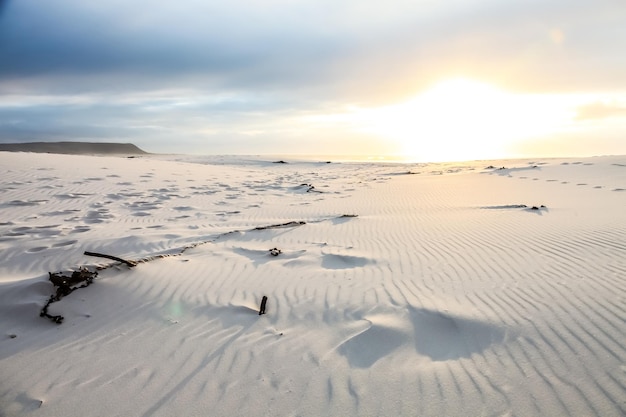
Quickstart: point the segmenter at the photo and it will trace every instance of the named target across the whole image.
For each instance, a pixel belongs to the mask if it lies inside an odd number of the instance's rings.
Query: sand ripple
[[[626,188],[622,157],[577,161],[496,162],[497,170],[469,164],[400,167],[381,164],[276,163],[257,161],[207,164],[149,158],[134,159],[16,154],[8,158],[1,155],[0,191],[4,202],[0,207],[0,415],[126,415],[149,416],[184,415],[246,416],[253,415],[585,416],[620,417],[626,414],[626,320],[626,250],[625,193],[611,191]],[[80,265],[103,268],[94,284],[51,305],[51,314],[62,314],[66,321],[59,327],[37,316],[53,289],[46,272],[72,269]],[[86,250],[142,261],[134,268],[83,255]],[[547,206],[534,216],[520,204]],[[259,301],[268,296],[266,315],[258,316]]]

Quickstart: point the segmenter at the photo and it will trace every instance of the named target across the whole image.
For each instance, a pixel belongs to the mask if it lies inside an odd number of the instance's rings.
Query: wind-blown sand
[[[135,158],[0,153],[0,415],[5,416],[516,416],[625,416],[626,408],[626,157],[423,165],[295,162],[276,164],[256,158],[145,157]],[[93,285],[74,292],[49,307],[49,314],[64,316],[62,325],[38,316],[54,289],[47,272],[68,272],[82,267],[101,269]],[[141,261],[132,268],[114,261],[82,254],[85,250]],[[257,315],[263,295],[268,297],[266,315]]]

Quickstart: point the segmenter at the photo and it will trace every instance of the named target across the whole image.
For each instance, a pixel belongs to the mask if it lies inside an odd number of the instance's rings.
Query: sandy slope
[[[337,415],[480,416],[623,416],[626,412],[626,213],[626,157],[608,157],[573,160],[501,161],[492,165],[508,169],[484,169],[489,163],[427,165],[293,163],[276,165],[256,159],[214,158],[123,158],[0,153],[0,252],[0,415],[75,416]],[[107,265],[93,285],[75,292],[49,308],[66,319],[59,326],[37,315],[53,290],[46,272]],[[85,249],[145,261],[132,269],[105,259],[83,256]],[[261,296],[268,296],[267,315],[257,315]],[[273,247],[282,250],[277,257],[268,253]]]

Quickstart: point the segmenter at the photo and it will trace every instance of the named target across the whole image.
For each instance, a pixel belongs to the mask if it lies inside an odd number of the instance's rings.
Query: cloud
[[[248,153],[270,152],[271,148],[298,153],[298,147],[304,152],[319,152],[319,146],[332,132],[317,135],[327,128],[306,121],[316,106],[311,106],[304,110],[276,98],[238,95],[221,95],[205,96],[186,91],[153,91],[155,92],[70,97],[60,100],[58,96],[12,96],[0,101],[0,142],[15,142],[69,140],[97,141],[102,140],[132,142],[150,151],[159,152],[181,152],[181,145],[187,152],[206,153],[235,153],[244,149]],[[334,137],[341,136],[346,147],[342,152],[348,152],[350,133],[334,132]]]
[[[513,156],[518,157],[534,157],[538,156],[547,157],[575,157],[609,155],[624,155],[626,151],[624,144],[624,135],[626,131],[623,125],[621,126],[610,125],[590,128],[584,127],[578,130],[574,130],[567,132],[561,132],[547,136],[516,143],[512,145],[510,150]]]
[[[156,6],[151,2],[117,3],[107,3],[107,7],[65,0],[53,5],[26,0],[11,3],[0,31],[0,50],[5,58],[0,63],[0,75],[6,79],[48,78],[56,82],[60,81],[70,89],[89,91],[112,88],[128,89],[138,80],[138,88],[154,88],[157,84],[239,89],[252,87],[266,89],[279,84],[286,86],[316,82],[326,69],[323,65],[343,55],[342,49],[349,39],[338,37],[328,38],[321,26],[315,28],[316,16],[309,16],[312,20],[304,20],[287,11],[284,17],[271,15],[272,9],[233,4],[227,8],[189,1],[177,6]],[[69,82],[75,77],[76,83]]]
[[[577,114],[576,119],[581,121],[590,120],[594,120],[618,117],[619,118],[626,118],[626,105],[614,102],[596,102],[579,107],[577,110]]]
[[[443,73],[470,72],[479,78],[493,78],[512,85],[518,83],[537,88],[594,87],[598,85],[623,85],[625,69],[616,58],[626,46],[619,17],[624,6],[618,1],[602,0],[591,5],[586,2],[555,0],[548,2],[448,2],[443,6],[431,1],[412,2],[402,1],[383,7],[379,2],[281,1],[253,2],[238,0],[227,2],[186,1],[160,5],[145,1],[127,2],[116,1],[94,4],[76,0],[59,0],[55,4],[31,0],[9,3],[0,30],[0,78],[5,79],[50,79],[50,89],[62,85],[76,91],[137,88],[151,89],[158,85],[237,89],[288,90],[294,88],[327,98],[338,93],[367,99],[371,91],[417,89]],[[558,44],[551,41],[555,29],[562,33],[563,41]]]
[[[313,148],[316,141],[356,143],[357,138],[346,129],[333,132],[331,128],[306,122],[305,115],[340,113],[350,106],[375,107],[405,100],[445,77],[463,76],[497,84],[513,90],[539,92],[578,92],[621,89],[626,83],[624,12],[622,0],[476,1],[397,0],[390,4],[377,1],[286,0],[209,2],[198,0],[158,3],[146,0],[95,2],[60,0],[53,2],[0,0],[0,140],[115,139],[138,142],[150,150],[150,142],[163,148],[173,139],[194,149],[209,145],[221,149],[244,147],[257,149],[275,142],[277,150],[295,143]],[[298,133],[305,126],[308,134]]]

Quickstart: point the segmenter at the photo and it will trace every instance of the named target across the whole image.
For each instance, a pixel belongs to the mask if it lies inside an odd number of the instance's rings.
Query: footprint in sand
[[[35,233],[40,236],[45,237],[57,236],[61,234],[62,232],[59,228],[60,225],[57,224],[55,225],[39,226],[35,228]]]
[[[20,393],[14,400],[6,402],[6,411],[10,413],[6,415],[22,415],[26,413],[34,412],[38,409],[43,405],[43,400],[36,399],[25,393]]]
[[[465,357],[469,357],[473,354],[481,352],[494,344],[501,343],[504,339],[505,333],[501,328],[485,322],[456,316],[432,310],[416,308],[410,308],[409,311],[415,335],[415,346],[417,353],[428,357],[434,361],[454,360]]]
[[[150,210],[156,210],[161,208],[162,204],[158,202],[143,201],[140,201],[129,204],[126,204],[127,207],[132,210],[137,210],[141,211]]]
[[[346,357],[351,366],[362,368],[369,368],[381,359],[390,354],[405,344],[407,340],[411,338],[410,329],[395,316],[375,316],[364,320],[364,329],[341,344],[338,350],[340,354]]]
[[[137,211],[133,213],[132,216],[141,217],[150,216],[151,214],[151,213],[143,211]]]
[[[37,246],[39,247],[34,247],[27,250],[26,252],[30,253],[34,253],[42,251],[48,249],[48,247],[46,246]]]
[[[83,221],[88,224],[103,223],[105,220],[113,218],[114,216],[110,214],[108,209],[99,209],[97,210],[93,210],[88,212],[86,216],[84,217]]]
[[[12,206],[23,207],[30,206],[34,206],[47,203],[49,201],[47,200],[13,200],[5,204]]]
[[[175,217],[172,218],[168,218],[167,220],[172,222],[183,219],[184,219],[192,217],[188,215],[183,215]]]
[[[53,245],[53,247],[62,247],[72,245],[76,243],[78,241],[76,240],[71,240],[67,241],[59,242]]]
[[[59,199],[64,200],[78,199],[93,195],[94,194],[82,193],[69,193],[65,194],[58,194],[54,196]]]
[[[239,211],[225,211],[223,212],[218,212],[214,214],[217,216],[221,216],[234,215],[242,213]]]
[[[42,216],[52,217],[55,216],[63,216],[79,212],[81,211],[77,209],[65,209],[67,210],[62,210],[49,212],[41,213]]]
[[[403,316],[395,315],[378,315],[366,317],[363,324],[364,328],[339,346],[339,353],[345,356],[351,365],[361,368],[368,368],[392,352],[406,345],[412,339],[417,357],[427,358],[435,362],[455,360],[468,357],[476,353],[482,352],[493,345],[501,343],[505,340],[505,331],[499,327],[489,323],[432,310],[419,308],[408,307],[408,315]]]
[[[323,254],[321,266],[326,269],[346,269],[363,267],[375,261],[367,258],[355,256],[334,254]]]

